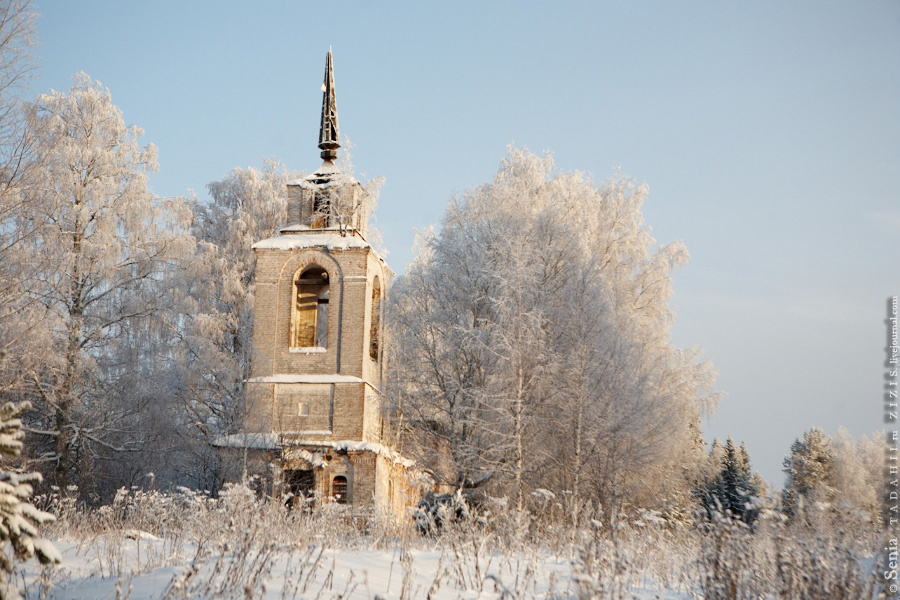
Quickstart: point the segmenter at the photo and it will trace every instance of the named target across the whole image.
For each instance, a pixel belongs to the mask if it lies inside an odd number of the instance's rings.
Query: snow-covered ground
[[[170,549],[162,539],[112,541],[99,539],[90,544],[78,542],[57,542],[64,563],[43,573],[37,564],[29,564],[23,572],[29,598],[77,599],[242,598],[390,599],[395,598],[472,599],[512,598],[578,598],[578,586],[570,559],[545,553],[538,555],[510,554],[461,555],[447,549],[337,550],[314,544],[293,549],[265,549],[248,555],[220,554],[196,561],[196,544],[188,544],[179,554],[169,555]],[[639,599],[683,599],[695,597],[686,590],[661,589],[649,578],[630,588]]]
[[[706,520],[675,522],[641,510],[619,521],[614,535],[599,509],[576,530],[548,512],[516,514],[501,503],[483,506],[476,517],[446,521],[439,535],[421,536],[409,522],[373,513],[364,518],[336,504],[324,504],[311,511],[287,510],[282,502],[260,501],[250,489],[233,486],[214,499],[184,488],[172,493],[121,490],[112,505],[85,511],[70,500],[54,500],[47,507],[60,517],[46,532],[61,553],[62,564],[43,569],[34,561],[19,565],[15,583],[29,598],[76,599],[358,599],[595,599],[682,600],[698,598],[876,598],[879,587],[891,584],[880,578],[880,536],[862,521],[854,527],[836,527],[820,514],[818,526],[793,527],[772,510],[764,513],[753,530],[726,518],[709,524]]]

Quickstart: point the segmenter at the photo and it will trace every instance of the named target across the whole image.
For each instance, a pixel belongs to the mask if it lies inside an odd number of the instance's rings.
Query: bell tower
[[[351,173],[342,172],[335,162],[340,147],[332,54],[327,52],[319,142],[322,163],[310,176],[288,183],[288,224],[274,237],[257,242],[253,247],[257,258],[251,377],[247,382],[247,424],[258,450],[266,451],[270,463],[280,472],[285,489],[305,501],[345,503],[355,508],[372,505],[399,509],[411,503],[401,483],[410,464],[382,442],[384,428],[380,396],[385,371],[381,305],[393,273],[365,238],[369,195]]]

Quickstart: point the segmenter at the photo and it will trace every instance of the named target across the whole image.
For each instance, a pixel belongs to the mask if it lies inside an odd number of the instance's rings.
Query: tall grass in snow
[[[449,509],[439,527],[422,536],[410,520],[376,512],[354,513],[348,507],[328,503],[311,510],[289,509],[280,501],[260,499],[248,487],[230,486],[217,499],[185,488],[170,492],[121,490],[111,505],[88,511],[60,498],[47,499],[48,507],[59,516],[47,534],[52,538],[75,543],[79,552],[91,552],[97,558],[97,576],[128,579],[166,567],[173,572],[162,598],[440,598],[472,597],[604,599],[645,598],[653,594],[723,600],[750,598],[877,598],[877,578],[872,567],[877,564],[878,532],[863,528],[818,530],[785,522],[776,511],[765,511],[754,530],[726,518],[715,520],[669,521],[654,513],[622,511],[614,527],[599,506],[584,509],[584,527],[571,528],[563,511],[536,510],[519,516],[501,500],[487,500],[480,507],[459,512]],[[369,586],[366,573],[351,570],[350,577],[338,576],[341,553],[371,550],[391,559],[386,582],[390,595]],[[38,582],[44,591],[62,583],[67,575],[62,570]],[[128,586],[124,583],[117,594],[128,597]]]

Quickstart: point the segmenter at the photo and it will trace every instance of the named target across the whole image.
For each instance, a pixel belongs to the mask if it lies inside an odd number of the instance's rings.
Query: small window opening
[[[295,302],[294,319],[292,335],[292,347],[304,348],[309,347],[327,347],[328,319],[329,285],[328,274],[323,268],[315,266],[304,271],[295,283]]]
[[[328,197],[320,193],[316,193],[313,199],[313,212],[310,224],[311,228],[326,228],[330,226],[331,216],[331,203]]]
[[[347,478],[344,476],[337,476],[333,478],[331,494],[334,499],[334,501],[340,504],[348,504],[347,489],[348,487],[347,482]]]
[[[298,405],[298,416],[303,417],[308,416],[309,412],[309,404],[301,401]]]
[[[369,354],[371,359],[375,361],[379,360],[380,340],[380,334],[381,326],[380,322],[381,304],[381,288],[379,279],[376,275],[373,282],[371,307],[370,330],[370,343]]]

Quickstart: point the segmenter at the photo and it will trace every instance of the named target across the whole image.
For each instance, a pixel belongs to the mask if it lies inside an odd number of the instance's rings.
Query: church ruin
[[[257,257],[251,376],[247,382],[247,434],[231,436],[229,446],[246,448],[258,465],[269,465],[270,479],[297,498],[351,505],[355,508],[376,507],[400,513],[417,499],[408,482],[411,464],[384,443],[385,427],[380,397],[385,375],[381,304],[393,273],[367,240],[366,191],[360,183],[334,165],[340,143],[331,51],[327,54],[319,144],[323,164],[309,176],[288,184],[288,224],[274,237],[257,242],[253,247]]]

